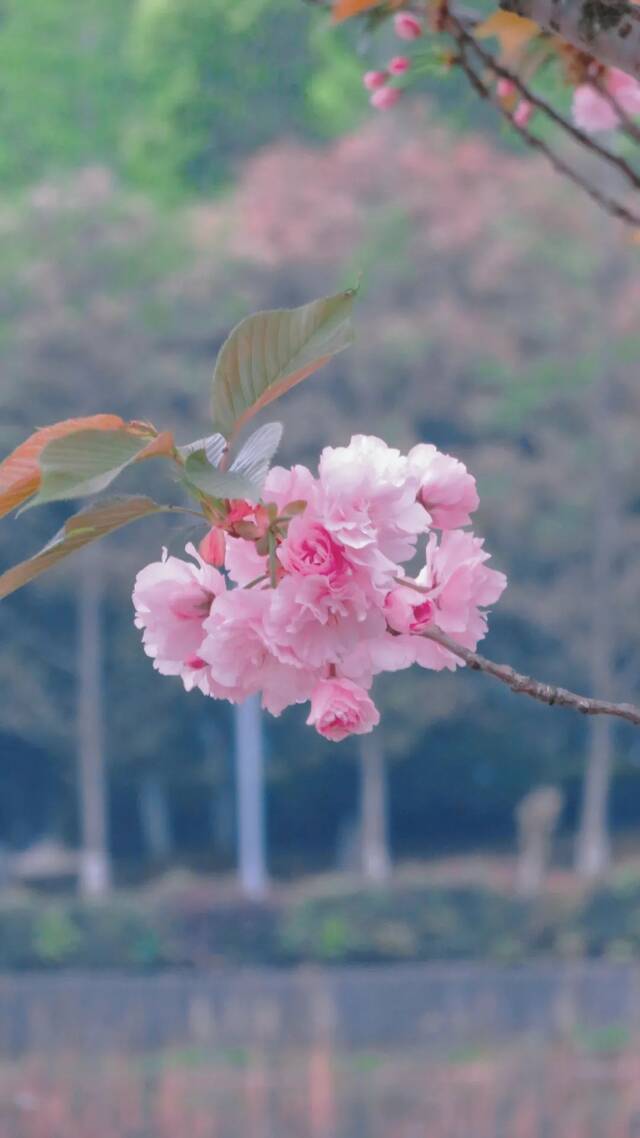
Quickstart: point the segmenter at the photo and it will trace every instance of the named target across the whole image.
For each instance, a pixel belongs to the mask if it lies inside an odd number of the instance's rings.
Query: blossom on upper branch
[[[640,84],[635,78],[616,68],[608,68],[600,78],[600,89],[595,84],[589,83],[580,84],[574,91],[572,109],[574,121],[578,127],[589,133],[596,133],[616,129],[620,124],[624,115],[632,117],[640,114]]]

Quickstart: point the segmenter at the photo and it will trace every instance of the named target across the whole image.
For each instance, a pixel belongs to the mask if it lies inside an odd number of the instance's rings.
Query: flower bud
[[[386,71],[376,70],[371,70],[364,73],[362,82],[365,88],[370,91],[374,91],[386,85],[388,76]]]
[[[509,100],[513,98],[517,89],[515,84],[511,79],[503,78],[499,78],[496,87],[496,92],[500,100]]]
[[[421,600],[420,597],[407,588],[401,585],[388,593],[384,602],[384,613],[389,627],[396,632],[404,634],[421,633],[433,621],[435,610],[433,602],[425,598]]]
[[[223,566],[225,558],[225,535],[222,529],[214,526],[199,544],[199,552],[203,561],[212,566]]]
[[[518,127],[526,127],[530,120],[534,109],[532,104],[527,99],[521,99],[517,106],[513,115],[513,122]]]
[[[419,38],[422,34],[422,23],[411,11],[403,10],[394,15],[394,30],[396,35],[400,38],[406,40],[413,40]]]
[[[371,105],[378,110],[386,110],[392,108],[397,102],[401,95],[401,90],[387,86],[379,89],[372,94],[369,101]]]
[[[392,58],[388,65],[388,71],[390,75],[395,76],[404,74],[411,68],[411,62],[409,58],[405,56],[397,56]]]

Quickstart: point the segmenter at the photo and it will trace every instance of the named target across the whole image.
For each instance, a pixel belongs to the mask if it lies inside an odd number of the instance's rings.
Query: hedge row
[[[479,886],[397,886],[387,889],[361,889],[251,903],[235,898],[217,899],[208,887],[188,889],[162,896],[119,896],[102,905],[74,901],[31,898],[0,902],[0,970],[79,968],[154,969],[170,966],[211,966],[217,964],[287,965],[303,963],[360,963],[465,959],[514,962],[533,956],[605,956],[621,959],[640,957],[640,882],[633,881],[598,890],[582,901],[552,900],[527,905],[499,892]]]

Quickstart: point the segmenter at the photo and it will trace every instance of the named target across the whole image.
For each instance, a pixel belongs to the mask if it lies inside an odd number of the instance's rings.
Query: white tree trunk
[[[236,796],[238,871],[241,889],[248,897],[259,898],[265,895],[268,883],[267,874],[265,824],[265,793],[263,727],[259,696],[254,695],[235,707]]]
[[[173,845],[166,788],[157,775],[150,772],[143,776],[139,789],[139,815],[145,846],[152,859],[157,862],[166,862],[171,856]]]
[[[610,594],[618,536],[619,500],[613,464],[613,442],[610,429],[610,381],[604,367],[601,376],[595,381],[591,406],[592,420],[594,488],[592,576],[590,601],[592,617],[589,652],[592,691],[605,700],[613,696],[615,663]],[[589,722],[589,744],[576,849],[576,872],[585,879],[596,879],[607,871],[611,859],[608,816],[608,806],[613,756],[613,723],[607,716],[594,716]]]
[[[388,820],[387,787],[383,746],[380,732],[375,732],[361,737],[359,750],[360,770],[360,838],[362,873],[367,880],[377,883],[387,881],[391,873],[391,859],[388,834]]]
[[[82,843],[80,863],[80,889],[85,896],[95,898],[104,896],[110,888],[111,877],[107,838],[107,794],[105,766],[101,610],[104,585],[99,551],[93,546],[84,553],[81,567],[78,604],[77,703],[78,754]]]
[[[586,771],[584,779],[581,814],[576,851],[576,871],[584,879],[592,880],[601,877],[609,867],[611,858],[608,818],[608,804],[612,762],[612,741],[611,722],[605,717],[594,717],[590,725],[590,742]]]

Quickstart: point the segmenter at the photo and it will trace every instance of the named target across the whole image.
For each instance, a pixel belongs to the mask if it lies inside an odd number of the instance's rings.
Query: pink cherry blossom
[[[227,537],[226,546],[225,564],[231,580],[237,585],[244,587],[268,573],[268,558],[258,553],[255,542],[241,538]]]
[[[434,602],[426,597],[422,596],[416,591],[400,584],[386,595],[384,606],[384,615],[390,628],[399,633],[420,633],[434,620],[435,606]]]
[[[610,102],[590,84],[582,84],[575,89],[572,104],[572,115],[576,126],[589,133],[595,133],[615,129],[619,123],[619,117]]]
[[[380,717],[377,709],[365,690],[350,680],[338,677],[320,681],[314,689],[311,698],[311,709],[306,723],[313,726],[323,737],[334,742],[339,742],[350,735],[369,733],[379,723]]]
[[[413,555],[418,534],[428,531],[428,519],[423,508],[416,500],[418,481],[410,469],[407,458],[375,436],[355,435],[347,447],[327,447],[322,453],[319,466],[319,489],[317,511],[325,526],[339,542],[350,550],[351,557],[370,567],[374,580],[397,576],[397,562],[406,560]]]
[[[420,642],[419,638],[413,635],[392,635],[387,631],[377,636],[358,641],[348,653],[340,661],[340,673],[365,688],[369,688],[375,676],[384,672],[393,672],[406,669],[416,663],[417,646]]]
[[[280,512],[288,505],[293,502],[312,500],[315,492],[316,481],[308,468],[302,465],[294,465],[291,469],[275,466],[269,471],[264,484],[262,496],[265,503],[274,503]]]
[[[486,633],[487,625],[486,615],[482,609],[498,600],[506,585],[506,575],[485,565],[490,556],[483,550],[483,541],[467,531],[456,530],[443,533],[439,542],[435,534],[429,538],[425,566],[417,578],[417,583],[426,589],[425,598],[433,602],[435,608],[433,619],[435,625],[463,646],[474,649]],[[416,659],[423,667],[456,667],[460,663],[452,654],[428,639],[422,638],[418,643]]]
[[[405,456],[376,437],[356,435],[346,447],[326,447],[321,456],[317,480],[306,467],[274,468],[265,480],[264,503],[231,502],[224,520],[204,537],[200,553],[188,545],[189,561],[167,556],[139,572],[133,594],[136,625],[143,630],[143,647],[161,673],[180,676],[187,690],[196,687],[211,697],[237,702],[260,691],[264,709],[277,716],[289,705],[312,700],[308,721],[324,736],[335,741],[372,729],[380,718],[367,692],[376,674],[418,664],[435,670],[458,667],[459,658],[429,638],[429,628],[439,629],[471,649],[486,632],[486,607],[498,599],[505,585],[504,575],[487,567],[482,541],[462,529],[479,503],[474,480],[462,462],[422,443]],[[409,578],[404,563],[414,558],[420,538],[433,526],[444,532],[427,536],[425,565],[415,581]],[[236,587],[227,589],[226,579],[213,565],[223,560],[226,577]],[[276,562],[263,554],[267,533]]]
[[[400,89],[388,86],[384,86],[373,92],[370,97],[369,101],[371,106],[378,110],[387,110],[392,108],[399,101],[402,93]]]
[[[374,91],[386,85],[388,74],[386,71],[376,70],[371,70],[364,73],[363,78],[363,86],[369,91]]]
[[[520,99],[513,114],[513,121],[516,126],[523,128],[527,126],[533,114],[534,110],[533,104],[526,99]]]
[[[262,691],[262,705],[273,715],[278,715],[290,704],[307,701],[315,678],[304,671],[284,665],[272,654],[265,628],[265,622],[276,591],[269,589],[236,589],[222,596],[205,625],[205,637],[200,648],[200,656],[207,664],[212,693],[231,702],[240,702],[255,692]]]
[[[512,80],[504,78],[499,78],[496,85],[496,92],[500,100],[510,100],[516,95],[517,89],[515,84]]]
[[[396,35],[400,38],[406,40],[413,40],[422,36],[422,23],[411,11],[403,10],[395,14],[394,19],[394,30]]]
[[[356,581],[333,588],[330,580],[322,575],[298,576],[287,575],[278,585],[269,614],[267,628],[268,640],[278,660],[296,667],[316,669],[339,662],[358,640],[378,637],[384,632],[385,622],[381,610],[371,603],[370,594]]]
[[[196,564],[168,555],[165,550],[161,561],[149,564],[137,574],[133,594],[136,627],[143,629],[143,642],[145,653],[153,659],[155,668],[163,675],[180,675],[187,691],[196,686],[208,694],[208,674],[203,665],[200,649],[205,635],[204,622],[209,615],[215,600],[223,595],[226,586],[223,576],[214,568],[204,562],[191,544],[185,551],[196,560]]]
[[[349,563],[343,546],[338,543],[324,526],[306,511],[303,515],[293,518],[289,525],[287,535],[278,550],[278,557],[284,569],[288,572],[305,576],[318,575],[328,578],[333,585],[339,585],[347,582],[354,574],[354,570]]]
[[[604,84],[611,97],[627,115],[632,116],[640,114],[640,84],[636,78],[617,68],[611,68],[606,72]]]
[[[600,81],[605,92],[599,91],[595,85],[588,83],[580,85],[575,89],[572,107],[574,121],[578,127],[590,133],[595,133],[614,129],[620,125],[621,117],[616,108],[616,104],[625,115],[634,116],[640,114],[640,84],[635,78],[616,68],[606,70]]]
[[[470,524],[470,514],[477,509],[479,502],[475,480],[464,464],[455,458],[439,451],[432,444],[418,444],[408,453],[409,465],[419,482],[419,498],[428,512],[435,527],[441,529],[453,529]]]

